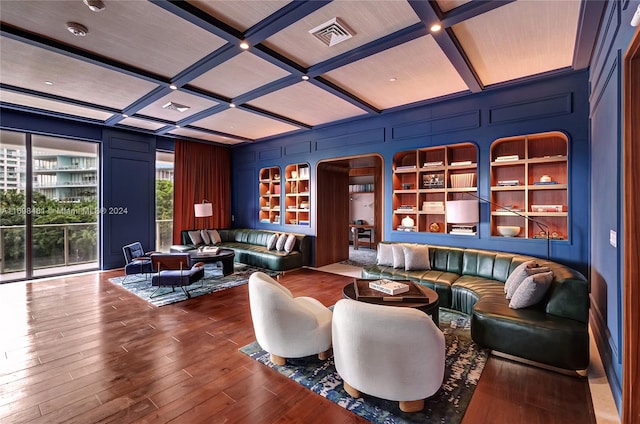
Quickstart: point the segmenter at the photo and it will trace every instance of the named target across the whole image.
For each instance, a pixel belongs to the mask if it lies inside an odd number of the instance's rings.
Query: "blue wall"
[[[400,110],[368,118],[271,139],[234,149],[232,212],[234,216],[234,226],[301,232],[315,236],[314,213],[316,164],[320,161],[332,158],[373,153],[380,153],[384,162],[384,186],[383,229],[385,240],[408,241],[446,245],[484,248],[529,254],[542,257],[546,256],[546,241],[490,237],[488,203],[481,206],[481,222],[478,237],[456,236],[442,234],[397,232],[392,230],[392,159],[397,151],[471,141],[478,146],[479,157],[478,168],[479,195],[487,199],[490,195],[490,146],[497,138],[560,130],[569,137],[569,212],[569,241],[552,241],[551,255],[554,260],[567,264],[587,274],[589,254],[589,175],[588,72],[581,71],[461,97],[434,104]],[[258,215],[258,172],[263,167],[280,166],[283,171],[287,165],[302,162],[310,163],[312,181],[311,194],[312,210],[310,227],[259,223]]]
[[[621,153],[623,121],[623,57],[635,30],[629,23],[639,2],[622,1],[608,2],[595,50],[590,65],[590,94],[591,155],[594,159],[591,168],[591,241],[590,272],[592,305],[591,312],[593,328],[619,411],[621,410],[622,353],[622,303],[623,295],[621,266],[624,244],[622,237],[622,158]],[[609,243],[610,230],[617,231],[617,248]]]

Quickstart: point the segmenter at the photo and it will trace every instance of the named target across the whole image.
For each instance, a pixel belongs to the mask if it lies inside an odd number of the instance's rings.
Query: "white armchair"
[[[443,334],[428,315],[416,309],[372,304],[346,299],[338,301],[334,308],[332,328],[333,348],[336,370],[344,381],[344,390],[356,399],[361,396],[360,392],[384,399],[400,402],[400,409],[405,412],[416,412],[424,409],[424,399],[431,396],[438,391],[443,381],[445,360],[445,339]]]
[[[332,311],[315,299],[308,297],[293,297],[290,291],[266,274],[262,272],[254,272],[249,279],[249,293],[251,314],[255,333],[257,341],[264,350],[270,353],[271,361],[279,365],[285,365],[287,358],[298,358],[317,354],[322,361],[328,358],[331,345],[331,327]]]

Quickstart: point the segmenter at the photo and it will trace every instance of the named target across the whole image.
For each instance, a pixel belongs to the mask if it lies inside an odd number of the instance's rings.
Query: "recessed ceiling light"
[[[433,24],[430,28],[431,32],[437,32],[441,30],[442,28],[442,26],[441,25],[436,23],[437,24]]]
[[[67,22],[66,24],[67,30],[73,34],[74,36],[83,37],[87,35],[89,31],[88,30],[84,25],[74,22]]]
[[[231,108],[235,108],[236,107],[235,103],[229,103],[229,107]]]
[[[307,75],[302,75],[301,79],[304,81],[307,81],[311,78]]]
[[[124,113],[122,115],[123,118],[127,118],[130,116],[128,114]]]
[[[105,9],[105,4],[100,0],[83,0],[84,4],[93,12],[97,12],[101,11]]]
[[[390,79],[389,77],[389,82],[396,82],[397,80],[397,78],[395,77],[391,77]]]
[[[246,50],[250,47],[248,42],[243,40],[239,45],[240,48],[244,50]]]
[[[47,81],[49,80],[45,81],[44,80],[44,84],[49,85],[50,85],[50,86],[54,84],[52,81]]]
[[[169,88],[173,90],[177,90],[178,89],[177,85],[173,84],[171,84],[170,83]]]

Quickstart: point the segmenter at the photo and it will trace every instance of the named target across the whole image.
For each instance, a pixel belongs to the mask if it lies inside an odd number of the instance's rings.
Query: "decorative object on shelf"
[[[444,188],[444,174],[423,174],[423,188],[432,189]]]
[[[497,182],[497,186],[501,187],[512,186],[518,186],[520,185],[520,181],[518,180],[500,180]]]
[[[552,181],[551,177],[548,175],[544,175],[540,177],[539,181],[543,183],[547,183]]]
[[[563,210],[563,205],[531,205],[531,208],[532,212],[562,212]]]
[[[415,221],[410,217],[409,216],[405,216],[405,218],[403,218],[401,222],[403,227],[414,227]]]
[[[542,229],[541,233],[546,235],[543,237],[533,237],[536,238],[546,238],[547,241],[546,246],[546,259],[550,259],[550,248],[549,227],[545,224],[535,219],[525,215],[512,209],[508,211],[513,214],[523,218],[538,225]],[[469,192],[465,193],[483,202],[487,203],[496,207],[497,208],[505,209],[505,206],[498,204],[487,199],[481,197]]]
[[[521,228],[518,226],[497,226],[497,229],[500,234],[504,237],[513,237],[517,236],[520,232]]]
[[[444,202],[438,201],[424,201],[422,207],[422,211],[424,212],[439,213],[444,213],[445,209],[444,206]]]
[[[309,207],[309,203],[305,201],[304,201],[300,203],[299,208],[302,209],[308,209]]]
[[[408,190],[413,188],[414,186],[414,184],[412,183],[404,183],[401,185],[403,189]]]
[[[273,176],[274,180],[278,180],[280,179],[280,175],[278,174],[276,174]]]
[[[429,230],[432,232],[440,232],[440,225],[438,223],[434,222],[429,225]]]
[[[298,224],[298,220],[296,219],[291,219],[290,218],[289,223],[293,225],[297,225]]]
[[[296,171],[291,171],[291,178],[293,179],[297,179],[298,175],[298,172]]]
[[[475,173],[466,173],[462,174],[450,174],[451,180],[451,188],[465,188],[474,187]]]

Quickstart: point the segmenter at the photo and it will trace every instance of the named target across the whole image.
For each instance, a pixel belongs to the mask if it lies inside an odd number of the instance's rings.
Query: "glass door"
[[[1,131],[2,155],[0,165],[4,168],[3,185],[0,194],[2,203],[0,249],[3,267],[0,273],[0,281],[11,281],[98,268],[98,219],[100,212],[98,208],[98,143],[55,137]]]

